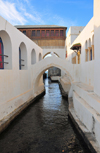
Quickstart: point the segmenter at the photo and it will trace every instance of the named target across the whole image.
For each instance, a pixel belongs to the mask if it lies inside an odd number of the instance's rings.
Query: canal
[[[72,123],[68,116],[68,104],[67,99],[63,99],[60,92],[58,83],[51,83],[50,80],[46,79],[45,81],[45,85],[46,93],[43,97],[32,104],[22,113],[14,120],[11,124],[0,136],[0,153],[63,153],[61,152],[68,153],[90,153],[89,150],[88,150],[72,124]]]

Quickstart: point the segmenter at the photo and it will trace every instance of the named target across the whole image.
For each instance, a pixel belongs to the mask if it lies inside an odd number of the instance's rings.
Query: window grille
[[[51,30],[51,36],[54,36],[54,30]]]
[[[55,32],[55,36],[59,36],[59,30],[56,30]]]
[[[90,60],[92,60],[92,48],[90,51]]]
[[[60,30],[60,36],[64,36],[64,31],[62,30]]]
[[[35,30],[32,30],[32,35],[34,38],[35,34]]]
[[[24,29],[23,34],[27,35],[26,34],[26,31]]]
[[[25,60],[21,59],[21,49],[19,47],[19,68],[21,71],[23,65],[24,66],[26,65],[22,64],[22,60],[23,61]]]
[[[45,37],[45,30],[42,30],[41,32],[41,36],[44,37]]]
[[[46,32],[46,36],[49,37],[50,35],[50,31],[48,29]]]
[[[40,30],[37,30],[37,37],[41,36],[40,35]]]

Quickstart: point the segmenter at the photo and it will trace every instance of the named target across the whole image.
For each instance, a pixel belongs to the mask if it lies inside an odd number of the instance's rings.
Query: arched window
[[[19,46],[19,68],[21,71],[21,50]]]
[[[0,39],[0,69],[4,69],[4,56],[3,43],[1,37]]]
[[[39,55],[39,62],[42,58],[42,56],[40,52]]]
[[[32,65],[36,63],[36,53],[34,49],[33,49],[31,53],[31,63]]]
[[[11,40],[7,32],[3,30],[1,31],[0,32],[0,69],[11,69],[12,67],[12,53]]]
[[[20,70],[24,70],[27,69],[27,53],[26,46],[23,42],[20,44],[19,51],[19,68]]]

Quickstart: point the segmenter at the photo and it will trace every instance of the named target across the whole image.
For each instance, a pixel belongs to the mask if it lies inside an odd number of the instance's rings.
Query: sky
[[[93,0],[0,0],[0,15],[13,25],[56,25],[65,26],[69,28],[71,26],[86,26],[86,25],[93,16]]]

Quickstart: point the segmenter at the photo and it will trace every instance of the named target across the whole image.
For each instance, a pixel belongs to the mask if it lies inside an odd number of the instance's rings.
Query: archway
[[[24,42],[21,42],[20,46],[19,47],[19,68],[20,70],[24,70],[27,69],[27,53],[26,46]]]
[[[2,67],[2,68],[7,69],[11,69],[12,67],[12,51],[11,40],[9,35],[6,31],[2,30],[1,32],[0,30],[0,38],[2,51],[1,54],[0,52],[1,56],[2,61],[1,60],[0,62],[2,62]]]
[[[31,63],[32,65],[36,63],[36,53],[34,49],[33,49],[31,53]]]
[[[53,67],[56,67],[62,70],[66,73],[66,75],[69,80],[69,81],[71,85],[73,81],[72,77],[69,72],[72,67],[71,67],[70,63],[67,63],[68,64],[67,67],[65,67],[66,63],[66,59],[65,62],[63,59],[54,57],[54,56],[50,57],[44,59],[40,62],[38,64],[39,69],[38,70],[35,75],[33,79],[34,81],[33,80],[33,85],[32,85],[34,89],[34,93],[40,92],[39,91],[39,90],[41,83],[41,77],[46,70]],[[46,63],[48,64],[45,64]]]

